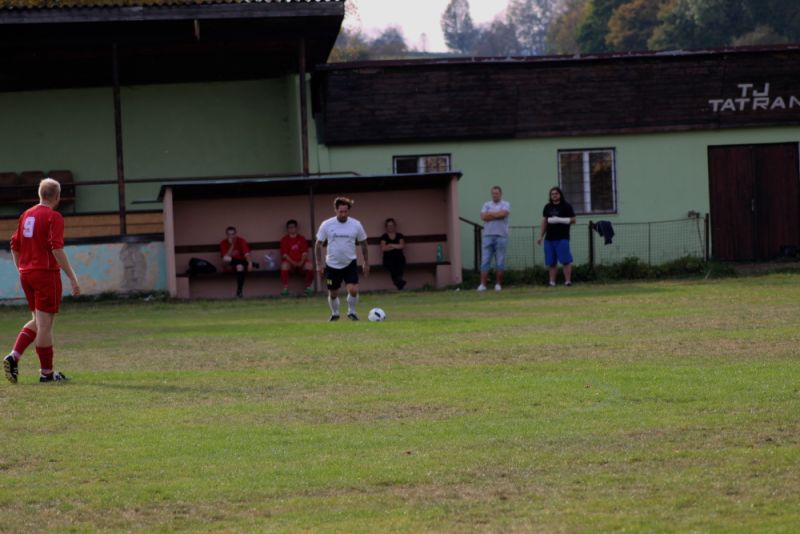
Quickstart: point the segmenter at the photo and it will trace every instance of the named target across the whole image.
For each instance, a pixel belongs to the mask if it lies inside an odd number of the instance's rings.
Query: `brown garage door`
[[[717,259],[732,261],[748,261],[769,260],[781,255],[784,246],[800,246],[800,174],[798,170],[798,145],[794,143],[709,147],[709,175],[711,208],[712,256]]]

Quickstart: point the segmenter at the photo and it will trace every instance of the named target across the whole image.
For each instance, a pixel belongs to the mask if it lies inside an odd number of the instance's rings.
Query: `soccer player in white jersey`
[[[369,264],[366,232],[359,221],[348,216],[354,201],[344,197],[337,197],[334,202],[336,216],[325,220],[320,226],[316,236],[315,253],[319,273],[324,276],[328,290],[328,301],[331,312],[330,322],[340,319],[339,289],[344,281],[347,291],[348,319],[355,321],[359,320],[356,310],[358,299],[358,277],[356,245],[360,245],[363,259],[362,269],[365,278],[369,276]],[[321,253],[326,246],[326,254]]]

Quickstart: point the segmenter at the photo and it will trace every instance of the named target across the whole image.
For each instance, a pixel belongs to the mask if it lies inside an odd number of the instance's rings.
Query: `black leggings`
[[[389,271],[393,284],[399,289],[403,289],[407,282],[403,279],[404,270],[406,263],[404,255],[384,255],[383,260],[383,265]]]
[[[237,288],[237,295],[240,295],[242,292],[245,279],[249,262],[244,260],[233,258],[227,265],[233,268],[236,276]],[[244,269],[240,271],[235,268],[239,265],[243,265]]]

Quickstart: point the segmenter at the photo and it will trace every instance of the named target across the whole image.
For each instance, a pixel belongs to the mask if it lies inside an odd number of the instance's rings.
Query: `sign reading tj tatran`
[[[752,111],[771,111],[793,109],[800,109],[800,100],[795,96],[778,96],[774,97],[770,96],[770,83],[765,83],[763,89],[758,90],[753,83],[741,83],[736,85],[740,91],[740,96],[737,98],[719,99],[708,99],[713,113]]]

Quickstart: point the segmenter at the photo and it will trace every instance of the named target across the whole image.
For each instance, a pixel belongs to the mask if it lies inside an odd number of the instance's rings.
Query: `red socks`
[[[47,374],[52,373],[53,367],[53,347],[41,347],[37,346],[36,350],[40,363],[40,369],[43,374]]]
[[[40,363],[40,369],[43,374],[47,375],[53,373],[53,360],[54,352],[52,346],[46,347],[41,347],[37,346],[36,350]],[[37,333],[29,328],[23,328],[18,336],[13,350],[20,355],[16,358],[19,360],[21,356],[31,343],[35,340]]]
[[[29,345],[35,340],[36,336],[36,332],[28,328],[23,328],[20,332],[16,340],[13,350],[17,352],[19,355],[18,359],[20,359],[22,355]]]
[[[280,278],[284,288],[287,288],[289,283],[289,270],[283,270],[283,268],[280,272]]]
[[[305,271],[305,287],[308,288],[312,286],[313,284],[315,273],[313,270],[309,270]]]

